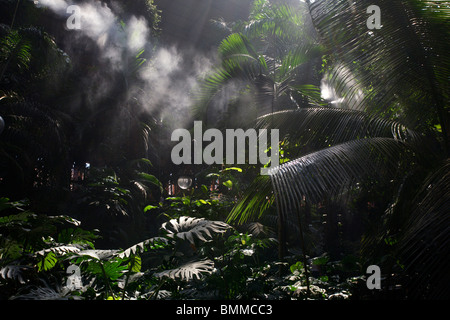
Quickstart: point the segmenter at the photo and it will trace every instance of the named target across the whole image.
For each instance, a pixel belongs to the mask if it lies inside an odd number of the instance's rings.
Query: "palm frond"
[[[266,0],[259,0],[254,3],[250,16],[250,21],[241,27],[240,31],[250,37],[256,38],[262,35],[268,37],[275,36],[281,40],[287,40],[291,42],[298,41],[300,35],[302,35],[302,25],[303,23],[301,14],[291,6],[284,4],[275,5]]]
[[[239,56],[245,57],[249,59],[257,59],[258,55],[255,49],[248,38],[244,34],[234,33],[223,39],[218,49],[218,53],[219,53],[222,59],[226,61],[231,59],[241,57]]]
[[[309,154],[281,165],[277,168],[277,172],[271,176],[276,194],[279,199],[279,204],[283,207],[282,212],[288,213],[298,209],[300,204],[298,200],[304,197],[313,203],[317,203],[326,198],[334,197],[339,198],[351,187],[369,177],[374,177],[381,181],[389,180],[396,175],[397,170],[399,170],[401,161],[406,162],[410,154],[406,144],[389,138],[371,138],[347,142]]]
[[[260,117],[256,123],[256,127],[262,129],[280,129],[280,137],[284,137],[295,143],[299,144],[299,149],[305,146],[309,152],[332,146],[341,143],[357,139],[380,137],[392,138],[409,144],[423,147],[423,140],[419,134],[397,121],[386,120],[380,117],[371,115],[365,112],[354,110],[335,108],[305,108],[294,110],[288,110],[277,112]]]
[[[0,38],[0,62],[1,70],[0,79],[2,79],[6,72],[9,67],[17,68],[19,72],[23,72],[29,68],[31,57],[31,46],[28,40],[22,38],[17,30],[10,30],[4,37]]]
[[[361,94],[360,88],[371,89],[363,91],[363,96],[353,108],[388,114],[394,117],[401,117],[410,128],[421,127],[426,119],[435,123],[441,123],[445,136],[448,116],[443,112],[449,97],[448,80],[450,73],[450,59],[446,53],[450,48],[450,15],[445,1],[421,1],[417,0],[405,1],[389,1],[385,0],[352,2],[344,0],[332,1],[319,0],[308,3],[313,21],[322,41],[332,55],[332,69],[330,77],[338,79],[337,88],[340,95],[346,99],[355,101],[356,95]],[[381,10],[382,29],[378,30],[369,30],[365,24],[370,15],[365,11],[371,5],[378,5]]]
[[[239,202],[235,205],[227,218],[227,222],[242,224],[248,221],[256,220],[260,219],[273,204],[274,202],[274,197],[270,176],[264,175],[262,176],[258,176],[250,185],[246,190]]]
[[[229,95],[243,98],[239,103],[239,108],[249,110],[249,105],[256,106],[256,115],[264,114],[271,111],[275,108],[287,108],[287,104],[296,105],[293,92],[306,100],[320,103],[315,91],[314,97],[309,97],[308,90],[302,90],[311,69],[311,61],[316,61],[321,56],[321,51],[315,39],[311,39],[303,33],[302,24],[302,14],[299,9],[279,4],[275,5],[265,0],[255,2],[249,21],[243,22],[236,27],[235,32],[223,40],[218,50],[221,58],[221,65],[204,79],[199,91],[196,95],[197,99],[193,107],[194,115],[197,119],[207,119],[208,112],[217,113],[221,108],[231,112],[238,113],[229,107],[234,98]],[[250,115],[245,113],[246,118],[253,116],[253,111]],[[215,104],[221,104],[211,111]],[[225,97],[220,95],[228,92]],[[229,87],[235,90],[230,92]]]

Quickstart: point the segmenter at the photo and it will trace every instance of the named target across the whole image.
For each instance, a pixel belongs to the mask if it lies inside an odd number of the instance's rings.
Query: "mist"
[[[69,6],[74,5],[79,7],[78,15],[80,30],[69,30],[64,26],[70,34],[68,46],[72,48],[83,47],[88,39],[95,43],[102,65],[108,66],[108,70],[100,70],[82,80],[87,82],[84,86],[89,92],[89,99],[94,109],[97,102],[114,89],[110,75],[111,71],[115,71],[123,75],[125,82],[123,90],[140,104],[143,110],[151,113],[162,120],[171,117],[176,126],[182,127],[187,125],[189,121],[189,110],[192,104],[192,92],[198,87],[198,79],[210,69],[214,62],[214,53],[199,52],[193,48],[181,50],[174,45],[167,45],[158,42],[158,38],[153,35],[146,19],[141,16],[120,17],[115,13],[120,6],[120,2],[111,2],[112,8],[99,1],[86,3],[82,3],[63,0],[39,0],[34,2],[36,6],[48,8],[62,19],[67,19],[72,15],[66,11]],[[137,71],[132,68],[138,58],[147,60]],[[128,81],[128,77],[134,77],[137,81]]]

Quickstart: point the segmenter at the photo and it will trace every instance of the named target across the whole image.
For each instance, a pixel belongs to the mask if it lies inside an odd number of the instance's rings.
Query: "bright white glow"
[[[331,88],[327,85],[326,84],[322,84],[321,87],[321,97],[326,100],[328,100],[333,97],[332,96]]]
[[[64,0],[38,0],[34,1],[34,4],[39,7],[41,6],[48,7],[52,10],[56,12],[65,12],[68,5]]]
[[[330,101],[331,104],[338,104],[343,103],[345,99],[343,97],[339,97],[334,89],[324,78],[321,82],[321,97],[325,100]]]
[[[184,190],[189,189],[191,187],[192,183],[192,178],[184,176],[183,176],[179,178],[177,182],[179,187]]]

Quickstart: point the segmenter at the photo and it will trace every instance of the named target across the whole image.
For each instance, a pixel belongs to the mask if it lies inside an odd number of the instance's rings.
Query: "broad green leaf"
[[[58,261],[58,260],[54,252],[49,252],[49,253],[37,263],[38,271],[39,272],[43,271],[47,271],[51,269],[55,266]]]
[[[161,191],[162,189],[163,191],[163,187],[160,181],[153,175],[141,172],[137,174],[139,175],[139,177],[146,181],[155,185],[159,187]]]
[[[232,188],[233,184],[234,183],[230,180],[226,180],[228,181],[223,182],[223,185],[230,189]]]
[[[159,207],[157,206],[149,205],[145,207],[144,210],[145,213],[151,210],[156,209]]]
[[[142,261],[140,257],[141,256],[135,255],[135,257],[134,255],[129,263],[127,268],[131,270],[131,272],[133,272],[137,273],[141,271]]]

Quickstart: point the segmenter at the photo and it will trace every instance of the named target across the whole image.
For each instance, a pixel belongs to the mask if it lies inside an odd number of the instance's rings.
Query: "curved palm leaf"
[[[280,137],[284,137],[300,145],[300,150],[304,145],[309,152],[352,140],[377,137],[386,137],[405,142],[413,146],[424,146],[423,139],[419,133],[409,129],[398,121],[387,120],[361,111],[337,108],[324,108],[317,107],[313,108],[305,108],[294,110],[286,110],[263,116],[257,119],[256,127],[262,129],[280,129]]]
[[[275,199],[274,198],[272,184],[269,175],[263,175],[257,177],[247,188],[243,196],[230,213],[227,218],[227,222],[242,224],[250,220],[250,221],[260,219],[272,205]]]
[[[395,176],[400,161],[407,161],[408,156],[408,149],[406,145],[393,139],[385,138],[372,138],[352,141],[312,153],[279,166],[277,173],[271,176],[278,196],[283,198],[281,203],[288,207],[300,205],[294,199],[300,199],[304,196],[315,204],[327,197],[340,197],[351,186],[369,177],[377,177],[381,180]]]
[[[242,223],[251,219],[260,218],[270,204],[273,196],[272,189],[277,199],[277,205],[282,215],[295,214],[300,208],[300,199],[306,198],[313,203],[317,203],[329,197],[340,198],[347,196],[346,191],[351,187],[356,187],[358,182],[361,182],[370,177],[374,177],[382,181],[388,181],[395,177],[401,163],[405,164],[412,159],[412,153],[406,144],[391,138],[377,137],[350,141],[308,154],[295,160],[290,161],[277,167],[277,172],[269,177],[262,177],[257,180],[249,187],[245,196],[230,214],[228,221],[238,221]]]
[[[414,131],[407,128],[399,122],[387,120],[360,111],[336,108],[302,108],[304,109],[282,111],[260,117],[256,123],[256,127],[262,129],[280,129],[280,136],[293,142],[293,152],[300,154],[308,154],[320,150],[321,154],[326,154],[326,148],[354,140],[379,137],[390,138],[407,143],[410,148],[427,148],[420,135]],[[249,187],[239,203],[232,210],[228,218],[228,222],[235,221],[242,223],[251,219],[260,219],[265,212],[270,208],[274,201],[273,190],[269,176],[261,176],[256,178]]]
[[[330,77],[338,80],[336,87],[344,98],[351,100],[360,93],[358,88],[371,88],[364,91],[364,96],[354,108],[386,113],[391,116],[401,117],[409,127],[426,129],[427,121],[441,125],[444,137],[448,145],[448,114],[445,109],[450,97],[448,83],[450,75],[450,59],[446,53],[450,51],[450,15],[446,1],[422,1],[416,0],[406,1],[368,0],[353,2],[344,0],[332,1],[318,0],[308,2],[312,18],[323,43],[331,53],[333,64]],[[374,4],[380,6],[382,28],[378,30],[368,30],[366,22],[370,15],[366,11],[369,6]]]

